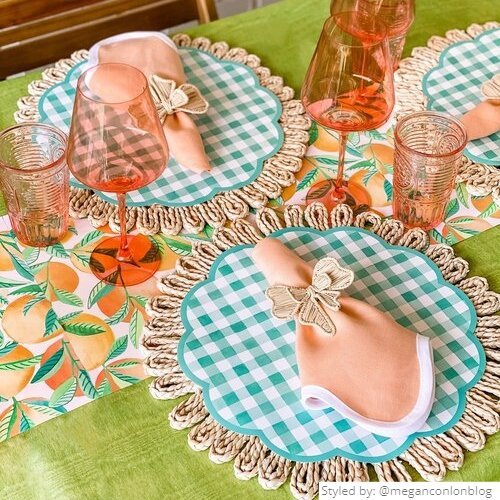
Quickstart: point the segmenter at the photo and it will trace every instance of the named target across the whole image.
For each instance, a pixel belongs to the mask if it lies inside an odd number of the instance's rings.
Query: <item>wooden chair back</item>
[[[0,0],[0,79],[16,73],[45,65],[67,56],[73,51],[90,46],[101,39],[126,31],[141,30],[160,30],[195,20],[205,23],[218,18],[213,0]]]

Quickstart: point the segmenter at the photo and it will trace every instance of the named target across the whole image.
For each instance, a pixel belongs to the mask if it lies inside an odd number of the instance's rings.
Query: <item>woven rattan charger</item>
[[[404,463],[409,463],[425,480],[442,480],[448,470],[458,470],[464,461],[464,450],[477,451],[484,447],[487,436],[500,430],[500,419],[497,412],[499,396],[499,377],[500,319],[494,314],[500,310],[500,295],[489,290],[487,281],[479,276],[467,277],[469,266],[465,260],[455,256],[451,247],[442,244],[430,246],[427,234],[418,228],[405,232],[402,222],[395,220],[383,220],[376,214],[365,212],[354,217],[351,209],[346,205],[337,206],[331,213],[319,202],[305,208],[293,205],[287,206],[282,214],[271,208],[259,209],[255,226],[244,220],[238,220],[229,227],[218,228],[215,232],[213,242],[198,242],[194,244],[192,255],[181,258],[174,273],[159,279],[159,287],[162,294],[150,301],[148,311],[152,319],[147,325],[141,344],[147,354],[146,371],[156,377],[149,388],[154,397],[161,399],[172,399],[189,394],[169,415],[171,426],[177,429],[192,428],[187,439],[194,450],[209,450],[209,456],[216,464],[234,460],[235,475],[243,480],[257,475],[263,488],[277,488],[290,477],[290,488],[295,498],[311,498],[317,494],[319,480],[338,481],[369,480],[369,466],[373,469],[380,481],[410,481],[411,477]],[[238,434],[225,428],[211,417],[205,405],[200,390],[182,372],[177,361],[177,345],[184,331],[180,313],[181,303],[188,291],[207,277],[211,265],[223,251],[240,244],[253,244],[270,233],[285,227],[309,227],[322,231],[341,226],[353,226],[370,230],[390,243],[412,248],[424,253],[438,266],[447,281],[457,286],[468,295],[474,305],[478,318],[478,324],[475,333],[483,345],[487,356],[486,371],[480,381],[468,392],[465,412],[457,424],[444,433],[418,439],[398,458],[372,465],[338,457],[320,462],[294,463],[269,450],[258,437]]]

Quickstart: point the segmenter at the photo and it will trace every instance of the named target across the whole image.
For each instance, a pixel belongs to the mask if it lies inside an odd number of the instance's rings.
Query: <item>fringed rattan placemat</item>
[[[304,208],[295,205],[287,206],[282,214],[270,207],[258,210],[255,226],[244,220],[235,221],[230,227],[222,227],[216,230],[213,243],[199,241],[194,244],[192,255],[181,258],[174,273],[161,278],[158,285],[162,294],[149,302],[149,312],[152,318],[147,325],[142,341],[143,348],[147,354],[146,370],[156,377],[150,388],[154,398],[171,399],[190,394],[171,413],[168,420],[175,429],[192,428],[187,441],[194,450],[209,450],[209,456],[216,464],[234,460],[235,476],[246,480],[256,475],[264,488],[271,489],[279,487],[290,477],[291,492],[295,498],[311,498],[317,494],[319,481],[369,481],[369,466],[373,468],[380,481],[407,481],[412,480],[404,463],[410,464],[425,480],[442,480],[448,470],[458,470],[463,464],[464,450],[477,451],[484,447],[486,436],[497,432],[500,428],[500,419],[498,414],[500,365],[500,317],[494,314],[500,310],[500,295],[489,290],[487,280],[478,276],[467,277],[469,266],[465,260],[455,256],[451,247],[442,244],[430,246],[426,233],[418,229],[405,231],[401,221],[384,219],[375,214],[366,212],[355,216],[347,205],[338,206],[330,214],[322,204],[316,203]],[[253,244],[270,233],[286,227],[310,227],[322,232],[340,226],[352,226],[370,230],[391,244],[408,247],[424,253],[437,265],[445,279],[463,291],[473,303],[478,319],[475,335],[484,347],[487,359],[485,372],[479,381],[467,393],[465,410],[459,421],[450,429],[440,434],[416,439],[410,447],[396,458],[373,465],[340,457],[318,462],[293,462],[268,449],[258,437],[239,434],[229,430],[215,421],[208,411],[199,388],[184,375],[177,361],[177,347],[184,330],[180,314],[182,300],[192,288],[206,278],[213,263],[223,251],[241,244]]]
[[[311,124],[300,101],[294,98],[294,90],[285,85],[282,78],[271,74],[269,68],[262,66],[259,58],[241,48],[231,48],[224,42],[211,43],[207,38],[196,38],[192,40],[186,34],[178,34],[173,39],[179,47],[194,49],[209,54],[213,59],[244,65],[247,73],[249,68],[261,87],[265,89],[279,101],[277,105],[278,118],[276,126],[279,130],[281,144],[273,155],[271,151],[259,161],[261,170],[250,176],[247,185],[240,181],[238,171],[229,172],[223,179],[228,186],[215,191],[204,186],[210,192],[200,200],[195,199],[178,204],[167,199],[149,205],[143,201],[127,208],[127,230],[135,229],[144,234],[177,234],[182,230],[195,233],[202,231],[206,223],[215,228],[223,226],[226,222],[246,217],[250,209],[264,207],[269,200],[278,198],[284,189],[295,182],[294,174],[300,170],[308,141],[308,131]],[[15,117],[17,122],[37,121],[44,118],[40,113],[39,104],[43,102],[44,96],[56,86],[67,84],[67,78],[72,78],[72,69],[88,58],[88,51],[82,50],[74,53],[70,58],[58,61],[54,66],[43,71],[41,80],[32,82],[28,87],[29,96],[20,99]],[[93,226],[99,227],[108,223],[113,231],[119,232],[117,206],[109,202],[106,195],[72,186],[70,198],[70,212],[73,217],[81,218],[88,217]],[[193,196],[199,191],[191,176],[180,173],[175,183],[163,187],[175,191],[175,197],[182,191]],[[62,96],[55,106],[49,101],[51,112],[55,113],[68,107],[69,96],[62,92]],[[241,141],[254,141],[249,147],[253,152],[255,140],[244,129]],[[236,66],[237,79],[241,76]],[[240,152],[239,158],[246,156]],[[224,90],[218,89],[219,94]],[[201,68],[205,62],[201,61]]]
[[[500,22],[489,22],[482,25],[473,24],[465,30],[456,29],[448,31],[444,37],[438,36],[432,36],[428,41],[426,47],[417,47],[412,50],[411,57],[402,60],[398,70],[395,74],[395,89],[397,98],[396,116],[400,117],[408,114],[426,109],[427,105],[427,99],[423,91],[422,81],[425,75],[438,65],[441,53],[448,47],[457,42],[469,41],[479,36],[487,30],[500,27]],[[468,190],[472,195],[479,196],[491,195],[496,203],[500,205],[500,169],[495,167],[473,162],[464,155],[457,182],[465,182]]]

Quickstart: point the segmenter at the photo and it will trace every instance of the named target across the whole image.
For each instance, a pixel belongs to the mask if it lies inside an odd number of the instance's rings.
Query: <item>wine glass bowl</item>
[[[352,11],[357,11],[360,15],[378,19],[385,24],[387,35],[389,42],[389,48],[393,65],[393,69],[396,70],[399,64],[404,46],[406,35],[410,28],[415,18],[415,0],[332,0],[330,10],[332,16],[339,12]]]
[[[154,242],[142,235],[126,235],[126,218],[125,197],[127,192],[144,187],[159,177],[167,165],[168,157],[168,148],[162,127],[150,93],[146,77],[140,70],[122,63],[104,63],[88,69],[82,73],[78,81],[67,150],[67,160],[69,168],[78,181],[95,190],[117,193],[121,236],[105,239],[92,253],[90,261],[91,269],[97,277],[109,283],[126,286],[142,282],[149,278],[159,266],[160,256]]]
[[[385,26],[382,22],[371,16],[366,16],[356,11],[336,13],[326,21],[308,70],[302,90],[301,98],[307,113],[319,124],[339,133],[339,156],[337,178],[333,191],[334,205],[344,201],[343,174],[347,136],[349,132],[359,132],[379,127],[387,121],[392,111],[394,104],[393,74]]]

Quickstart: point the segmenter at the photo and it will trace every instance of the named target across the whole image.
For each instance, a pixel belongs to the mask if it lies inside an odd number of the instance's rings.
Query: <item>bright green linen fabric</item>
[[[232,463],[216,466],[208,460],[207,453],[197,453],[188,449],[185,432],[174,431],[168,426],[167,414],[177,402],[153,400],[149,394],[145,381],[45,423],[0,445],[0,498],[10,499],[130,499],[139,497],[149,499],[231,499],[238,496],[247,499],[267,499],[290,498],[287,486],[273,492],[263,491],[255,480],[243,482],[233,478]],[[285,0],[277,4],[190,30],[193,36],[209,36],[213,41],[226,40],[231,46],[240,46],[261,56],[263,62],[295,89],[299,88],[329,5],[327,0]],[[423,44],[431,34],[443,34],[448,29],[465,27],[474,22],[480,23],[495,19],[495,1],[449,0],[440,3],[432,0],[418,0],[416,22],[408,39],[407,54],[410,47]],[[457,253],[471,262],[471,272],[487,277],[493,289],[500,290],[499,248],[500,244],[500,226],[454,246]],[[458,472],[448,472],[446,480],[500,481],[500,434],[489,438],[486,448],[478,453],[467,453],[464,467]],[[17,98],[26,94],[26,84],[39,74],[33,73],[21,78],[0,83],[0,129],[11,124]]]

